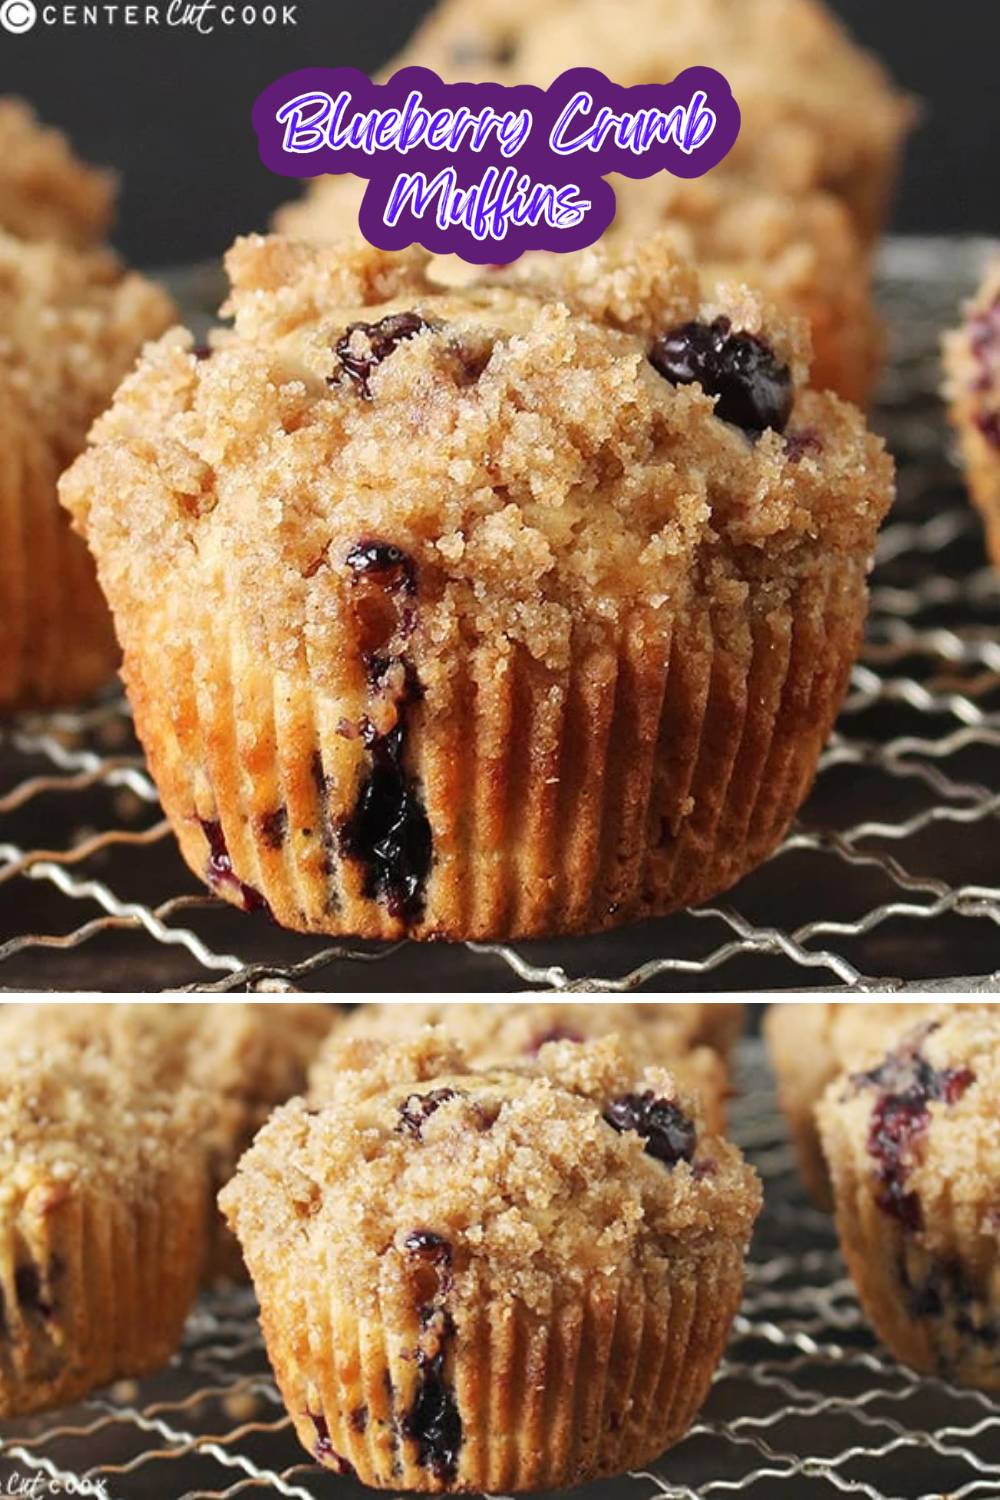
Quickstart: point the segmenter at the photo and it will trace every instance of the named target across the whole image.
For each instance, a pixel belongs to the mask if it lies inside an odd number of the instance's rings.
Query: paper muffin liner
[[[364,670],[371,651],[344,604],[337,690],[323,686],[327,664],[309,662],[306,624],[293,662],[284,643],[267,643],[235,584],[194,617],[151,623],[148,641],[126,639],[125,673],[139,729],[164,805],[189,866],[222,896],[247,910],[263,909],[289,929],[375,938],[492,938],[591,931],[698,902],[731,886],[776,848],[812,783],[819,754],[842,700],[865,620],[867,559],[830,556],[790,586],[756,590],[732,606],[693,597],[674,612],[632,613],[612,638],[573,627],[564,670],[546,669],[522,646],[505,640],[434,640],[434,655],[422,660],[418,630],[392,662],[396,696],[373,692]],[[348,838],[375,777],[385,772],[405,841],[430,840],[430,867],[411,901],[372,883],[372,865]],[[393,757],[365,737],[374,722],[397,726]]]
[[[502,1492],[560,1488],[649,1462],[684,1434],[705,1399],[742,1295],[743,1263],[740,1247],[720,1244],[646,1282],[637,1273],[615,1278],[596,1275],[579,1289],[552,1287],[552,1311],[546,1316],[482,1289],[451,1312],[447,1293],[422,1307],[419,1290],[385,1270],[376,1306],[361,1315],[321,1271],[302,1277],[301,1268],[254,1267],[266,1344],[280,1389],[303,1446],[321,1463],[374,1487],[426,1492],[469,1491]]]
[[[119,658],[111,618],[97,581],[93,560],[58,503],[56,465],[45,443],[33,429],[16,394],[0,375],[0,566],[0,712],[71,702],[89,694],[113,675]]]
[[[993,1233],[963,1234],[959,1213],[949,1225],[935,1217],[936,1248],[930,1251],[920,1230],[909,1229],[878,1206],[878,1178],[867,1148],[869,1112],[864,1111],[865,1128],[859,1132],[828,1096],[821,1109],[820,1121],[823,1144],[832,1176],[837,1230],[842,1250],[863,1309],[886,1347],[901,1361],[914,1369],[987,1390],[1000,1390],[1000,1370],[995,1333],[1000,1314],[1000,1256]]]
[[[198,1290],[204,1242],[205,1202],[199,1186],[178,1177],[175,1184],[166,1183],[139,1202],[129,1203],[104,1192],[49,1181],[32,1188],[19,1205],[0,1211],[0,1412],[10,1416],[70,1403],[116,1379],[143,1375],[165,1364],[176,1349]]]

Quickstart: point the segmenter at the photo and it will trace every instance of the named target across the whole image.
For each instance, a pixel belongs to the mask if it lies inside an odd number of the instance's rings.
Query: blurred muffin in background
[[[60,472],[83,448],[91,422],[102,412],[147,340],[157,337],[174,321],[175,310],[169,297],[157,286],[125,268],[109,250],[75,250],[53,242],[30,243],[0,231],[0,522],[4,536],[0,559],[0,711],[72,702],[88,695],[114,675],[119,655],[111,620],[90,555],[59,505],[56,486]]]
[[[54,241],[77,248],[95,244],[105,236],[112,223],[117,186],[113,173],[88,165],[75,156],[66,137],[59,130],[43,125],[24,100],[0,95],[0,229],[26,241]]]

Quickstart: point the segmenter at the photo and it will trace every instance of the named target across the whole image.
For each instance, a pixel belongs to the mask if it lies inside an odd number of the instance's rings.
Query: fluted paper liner
[[[750,588],[744,602],[724,605],[693,597],[676,610],[638,611],[599,636],[577,626],[563,671],[546,670],[524,647],[503,640],[434,642],[458,669],[432,674],[401,712],[406,730],[402,762],[429,818],[434,850],[425,889],[412,911],[402,913],[366,887],[363,868],[345,852],[343,836],[371,761],[357,728],[372,710],[361,639],[352,639],[350,610],[344,610],[343,688],[324,691],[304,643],[282,672],[271,664],[283,658],[254,637],[259,630],[234,588],[203,617],[196,603],[168,623],[153,617],[149,640],[126,640],[126,676],[139,728],[164,805],[190,867],[222,896],[246,908],[266,908],[290,929],[370,937],[492,938],[594,930],[704,900],[733,884],[775,849],[811,785],[819,754],[838,710],[859,644],[865,611],[867,558],[830,557],[781,589]],[[409,661],[420,680],[421,648],[417,631]]]
[[[113,675],[119,658],[110,615],[97,581],[95,566],[83,540],[71,530],[69,519],[59,506],[56,486],[58,470],[44,440],[34,429],[16,393],[0,373],[0,588],[0,712],[70,702],[89,694]]]
[[[432,1492],[471,1491],[503,1492],[561,1488],[650,1462],[685,1433],[705,1399],[741,1298],[744,1263],[740,1246],[719,1243],[644,1281],[640,1274],[596,1275],[579,1289],[552,1287],[552,1311],[545,1315],[481,1289],[481,1296],[463,1298],[444,1346],[443,1379],[460,1416],[462,1436],[453,1470],[443,1471],[425,1460],[407,1425],[424,1367],[419,1353],[427,1333],[415,1301],[386,1273],[376,1306],[362,1316],[323,1272],[257,1264],[253,1266],[267,1348],[282,1394],[304,1447],[323,1464],[379,1488]]]
[[[143,1375],[165,1364],[177,1347],[197,1292],[202,1260],[205,1218],[205,1200],[194,1184],[179,1181],[133,1204],[99,1191],[49,1182],[33,1187],[21,1204],[0,1213],[0,1412],[11,1415],[67,1404],[116,1379]]]

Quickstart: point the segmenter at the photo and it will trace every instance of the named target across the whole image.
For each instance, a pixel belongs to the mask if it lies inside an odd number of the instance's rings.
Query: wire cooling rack
[[[979,524],[960,485],[938,396],[938,338],[977,279],[986,248],[982,243],[939,239],[889,242],[879,291],[892,336],[892,358],[875,419],[900,461],[900,501],[880,540],[867,643],[811,798],[781,850],[724,898],[689,913],[590,938],[518,944],[380,946],[309,939],[280,932],[263,915],[243,915],[206,894],[180,862],[134,739],[127,704],[117,694],[75,713],[21,719],[0,732],[0,985],[9,989],[422,990],[612,990],[844,988],[858,992],[928,986],[996,988],[1000,973],[1000,894],[996,863],[1000,785],[1000,576],[986,565]],[[178,278],[177,290],[193,318],[204,314],[216,290],[203,271]]]
[[[885,1500],[995,1500],[1000,1494],[1000,1404],[935,1380],[914,1377],[879,1350],[859,1311],[827,1218],[806,1205],[758,1043],[747,1043],[742,1054],[743,1093],[731,1106],[731,1128],[765,1180],[765,1208],[752,1251],[746,1299],[707,1406],[686,1439],[649,1469],[578,1491],[589,1500],[711,1500],[737,1494],[752,1500],[831,1500],[839,1494]],[[111,1500],[222,1500],[263,1493],[303,1500],[355,1500],[371,1491],[317,1469],[299,1446],[272,1382],[249,1291],[206,1295],[189,1324],[183,1351],[168,1370],[138,1386],[125,1384],[63,1413],[0,1425],[0,1494],[33,1493],[9,1488],[11,1481],[88,1479]]]

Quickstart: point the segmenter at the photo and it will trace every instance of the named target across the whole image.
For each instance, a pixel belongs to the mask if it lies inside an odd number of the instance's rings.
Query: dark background
[[[18,92],[32,101],[45,118],[69,130],[84,156],[116,166],[126,183],[117,242],[129,257],[143,266],[172,263],[216,254],[239,232],[265,227],[272,207],[290,195],[291,184],[264,171],[257,158],[249,111],[258,91],[282,73],[313,64],[351,64],[371,72],[400,47],[427,4],[412,0],[299,0],[296,28],[220,28],[208,38],[186,29],[41,27],[17,38],[0,31],[0,92]],[[1000,137],[1000,89],[997,78],[1000,8],[988,0],[952,0],[946,7],[928,0],[832,0],[857,36],[887,59],[900,82],[924,101],[925,117],[911,145],[895,219],[898,230],[1000,232],[995,143]]]

